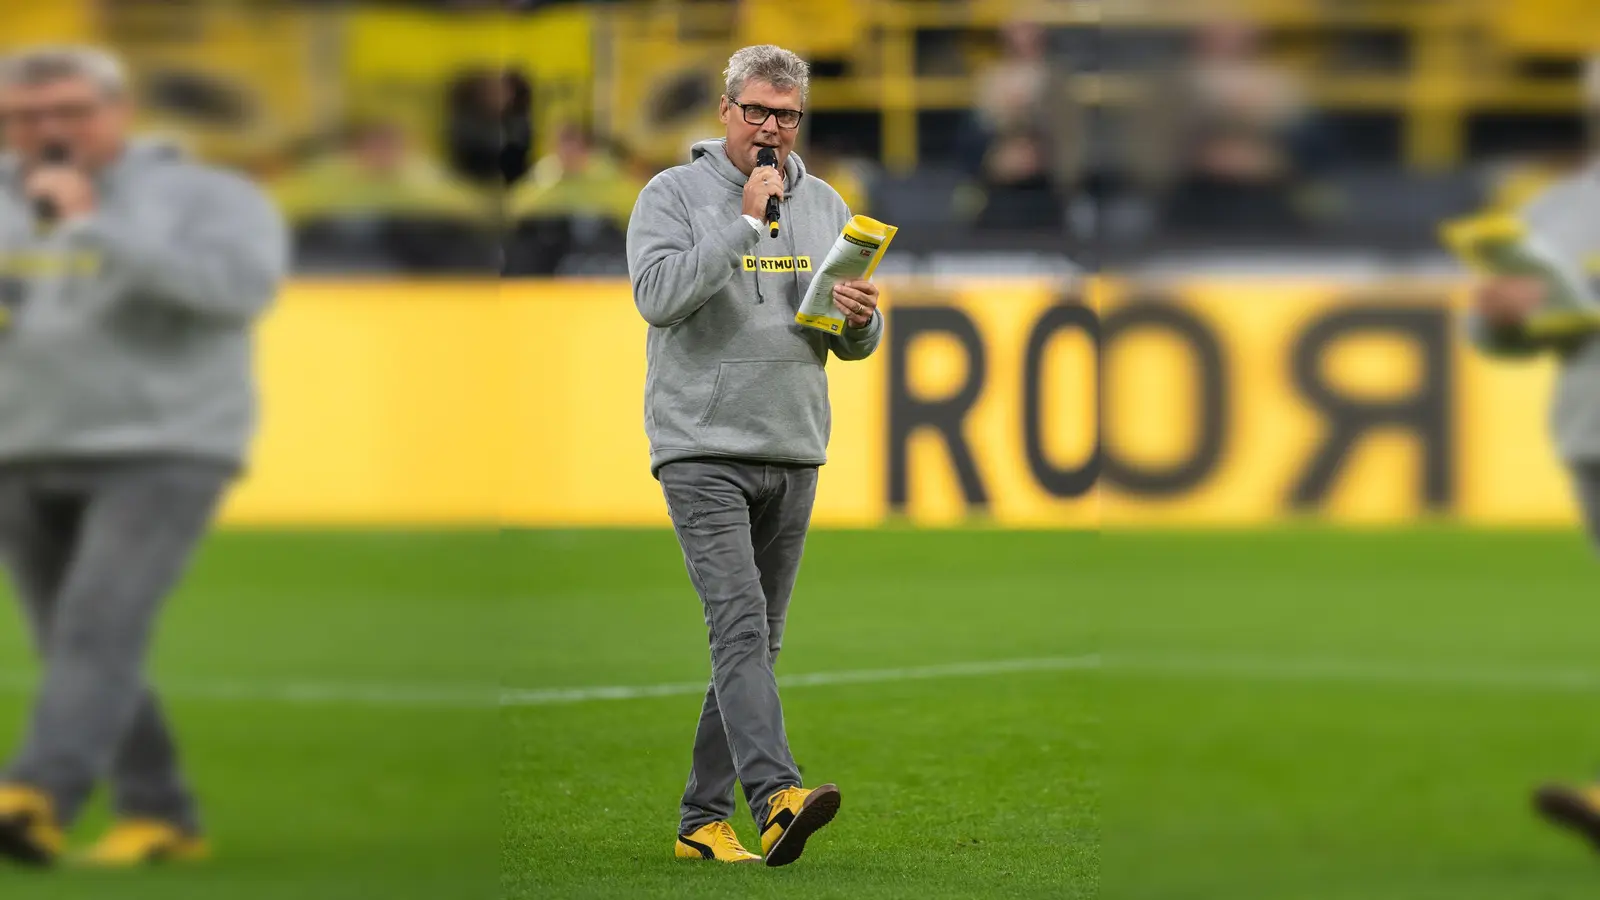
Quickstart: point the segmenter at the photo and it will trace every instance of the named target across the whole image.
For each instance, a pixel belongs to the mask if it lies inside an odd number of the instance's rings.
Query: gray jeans
[[[1569,465],[1569,472],[1588,534],[1593,545],[1600,551],[1600,462],[1580,462]]]
[[[741,785],[758,826],[765,820],[767,801],[778,789],[802,783],[788,744],[773,668],[781,643],[790,598],[800,564],[817,484],[817,469],[724,460],[689,460],[665,464],[658,474],[691,580],[702,601],[709,639],[712,674],[697,727],[691,770],[680,808],[681,833],[733,816],[735,782]]]
[[[176,747],[143,669],[157,611],[183,571],[233,473],[232,467],[196,461],[132,460],[119,462],[35,464],[0,468],[0,552],[30,624],[44,672],[24,741],[4,779],[36,787],[51,795],[63,825],[72,822],[100,779],[110,777],[114,806],[118,816],[156,818],[198,831],[196,807],[180,772]]]

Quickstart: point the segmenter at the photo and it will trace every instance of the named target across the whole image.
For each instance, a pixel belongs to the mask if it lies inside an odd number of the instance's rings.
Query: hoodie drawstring
[[[780,228],[780,233],[786,236],[787,246],[790,252],[790,259],[794,264],[792,268],[792,278],[796,294],[795,307],[797,311],[803,299],[800,289],[799,271],[797,249],[792,226]],[[758,304],[765,302],[765,298],[761,291],[761,280],[758,268],[756,279]],[[789,205],[789,190],[786,190],[783,198],[779,202],[781,211],[786,212]],[[758,256],[759,252],[760,239],[758,239]],[[784,177],[787,183],[787,171]]]
[[[762,290],[762,283],[760,265],[761,243],[767,235],[761,234],[758,228],[758,240],[754,251],[757,261],[757,266],[754,272],[755,285],[758,304],[763,304],[765,300]]]
[[[782,232],[787,235],[788,245],[791,259],[794,263],[792,274],[796,294],[795,305],[796,312],[805,299],[800,287],[798,248],[794,236],[794,230],[792,226],[783,228]],[[779,205],[786,208],[788,204],[786,195]]]

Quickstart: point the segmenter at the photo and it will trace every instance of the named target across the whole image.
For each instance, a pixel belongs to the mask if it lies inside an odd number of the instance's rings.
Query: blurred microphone
[[[775,196],[768,196],[765,217],[770,229],[770,236],[775,239],[779,233],[779,199]],[[772,148],[764,147],[758,151],[757,162],[757,167],[766,166],[776,168],[777,164],[776,152]]]
[[[42,227],[52,225],[59,219],[60,211],[54,199],[49,197],[35,197],[32,202],[36,219]],[[70,164],[71,150],[66,144],[52,143],[43,146],[40,158],[40,166],[61,166]]]

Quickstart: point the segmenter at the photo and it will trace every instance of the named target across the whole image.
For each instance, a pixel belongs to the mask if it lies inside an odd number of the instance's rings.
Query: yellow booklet
[[[1492,214],[1446,223],[1441,232],[1444,244],[1472,270],[1482,275],[1531,277],[1543,281],[1548,288],[1544,307],[1529,317],[1525,325],[1527,336],[1534,338],[1556,338],[1576,336],[1600,330],[1600,301],[1596,301],[1583,275],[1542,245],[1523,220],[1512,215]]]
[[[833,334],[841,333],[845,325],[845,317],[832,302],[833,286],[840,281],[870,279],[898,229],[863,215],[855,215],[843,228],[838,239],[817,271],[795,317],[796,323]]]

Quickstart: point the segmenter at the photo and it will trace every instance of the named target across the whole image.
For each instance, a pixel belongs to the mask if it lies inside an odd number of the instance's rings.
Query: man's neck
[[[128,147],[127,143],[121,143],[111,150],[109,154],[97,161],[93,160],[87,161],[85,167],[88,172],[98,175],[114,166],[127,155]]]

